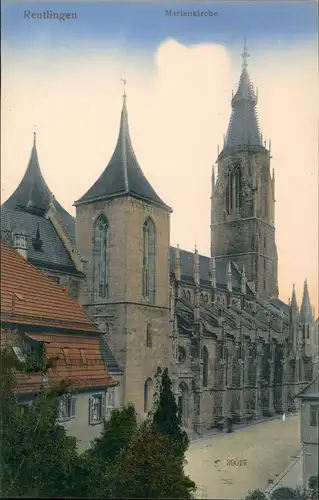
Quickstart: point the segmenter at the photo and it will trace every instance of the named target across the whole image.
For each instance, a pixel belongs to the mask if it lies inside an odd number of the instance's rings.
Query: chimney
[[[14,232],[13,237],[13,248],[23,257],[27,259],[27,234],[25,231],[22,230]]]

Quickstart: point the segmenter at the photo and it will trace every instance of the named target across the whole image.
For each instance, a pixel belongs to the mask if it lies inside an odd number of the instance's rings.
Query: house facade
[[[232,416],[239,419],[295,410],[298,403],[294,396],[313,378],[315,357],[308,341],[315,322],[306,281],[300,308],[294,286],[289,304],[279,299],[277,270],[278,262],[275,235],[275,176],[271,166],[271,149],[263,140],[257,117],[257,99],[248,72],[246,47],[238,87],[231,100],[232,113],[224,143],[211,172],[211,224],[206,236],[211,239],[211,254],[206,256],[170,246],[170,219],[172,210],[157,194],[144,175],[134,150],[130,136],[126,94],[123,99],[118,138],[112,157],[96,182],[75,202],[76,214],[74,218],[63,209],[50,191],[41,172],[35,139],[26,173],[13,195],[2,206],[3,217],[2,234],[8,243],[19,250],[20,234],[25,234],[26,247],[21,249],[32,263],[64,284],[104,333],[114,359],[123,373],[120,398],[121,405],[133,402],[141,417],[150,409],[155,388],[154,378],[157,366],[168,367],[185,428],[200,433],[214,426],[219,419]]]
[[[103,419],[109,417],[113,408],[119,405],[117,392],[119,383],[109,374],[108,361],[119,378],[121,373],[115,362],[102,333],[92,322],[73,298],[68,294],[66,289],[51,280],[5,243],[1,242],[1,346],[9,348],[12,353],[22,364],[24,371],[17,374],[16,396],[21,404],[28,404],[42,387],[56,387],[62,382],[66,383],[68,389],[59,399],[58,420],[66,429],[69,434],[77,438],[78,447],[81,452],[88,447],[93,439],[99,436],[103,427]],[[53,366],[47,371],[42,370],[42,360],[54,360]]]
[[[298,394],[297,398],[301,400],[301,425],[300,432],[303,449],[303,485],[304,489],[309,490],[309,479],[313,476],[318,477],[319,473],[318,461],[319,451],[319,379],[318,376]]]

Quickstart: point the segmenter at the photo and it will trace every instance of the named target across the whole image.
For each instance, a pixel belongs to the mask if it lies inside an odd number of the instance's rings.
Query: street
[[[212,499],[237,500],[245,497],[249,490],[260,489],[267,489],[269,479],[275,480],[276,476],[280,475],[288,465],[291,460],[299,453],[301,447],[300,440],[300,422],[299,415],[292,415],[284,421],[277,419],[239,429],[229,434],[220,434],[196,441],[191,444],[186,455],[188,461],[186,471],[199,487],[203,487],[206,492],[206,497]]]

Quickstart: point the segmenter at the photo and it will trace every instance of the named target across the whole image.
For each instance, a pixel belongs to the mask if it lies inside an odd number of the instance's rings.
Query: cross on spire
[[[127,96],[126,93],[126,79],[122,78],[121,79],[122,83],[123,81],[123,97],[125,100]]]
[[[245,36],[244,43],[244,52],[241,54],[243,61],[242,67],[245,68],[248,66],[247,61],[247,60],[250,55],[247,50],[247,47],[246,38]]]

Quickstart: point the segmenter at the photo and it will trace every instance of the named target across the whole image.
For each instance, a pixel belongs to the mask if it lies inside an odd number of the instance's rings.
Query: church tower
[[[258,298],[278,297],[277,270],[277,252],[275,240],[275,180],[274,173],[270,173],[270,144],[267,150],[260,131],[256,109],[257,96],[251,83],[247,68],[247,59],[249,55],[245,43],[242,68],[238,88],[231,101],[232,112],[222,151],[217,157],[218,175],[216,183],[213,170],[212,183],[211,212],[211,254],[217,259],[225,262],[234,261],[241,270],[244,265],[248,283],[255,289]]]
[[[107,342],[124,372],[120,389],[122,393],[121,404],[133,402],[138,413],[143,415],[150,410],[155,386],[154,376],[157,366],[168,367],[171,358],[169,324],[169,264],[170,208],[161,200],[143,174],[132,146],[129,130],[126,96],[124,92],[118,139],[114,152],[109,163],[97,181],[76,203],[76,241],[78,249],[87,261],[86,284],[81,301],[90,315],[106,333]]]

